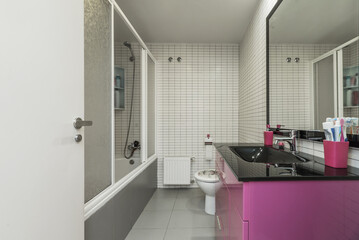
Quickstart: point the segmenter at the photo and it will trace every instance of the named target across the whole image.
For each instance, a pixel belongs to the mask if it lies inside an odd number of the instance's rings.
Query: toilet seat
[[[210,183],[214,183],[219,182],[219,178],[218,173],[216,170],[212,169],[208,170],[202,170],[195,173],[195,178],[199,181]]]

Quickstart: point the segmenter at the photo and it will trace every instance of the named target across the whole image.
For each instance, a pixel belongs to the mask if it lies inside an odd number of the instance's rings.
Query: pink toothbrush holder
[[[335,142],[331,141],[323,140],[324,149],[324,153],[325,165],[328,166],[335,168],[347,168],[348,156],[349,146],[349,142]]]
[[[273,131],[264,131],[264,145],[267,146],[272,146],[273,144]]]

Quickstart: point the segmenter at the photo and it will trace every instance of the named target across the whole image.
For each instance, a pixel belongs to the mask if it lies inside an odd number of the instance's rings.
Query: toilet
[[[203,192],[206,194],[205,199],[205,211],[207,214],[214,215],[215,213],[215,195],[216,193],[220,188],[222,184],[219,180],[219,177],[217,171],[213,169],[208,169],[210,170],[202,170],[195,173],[194,177],[197,183]]]

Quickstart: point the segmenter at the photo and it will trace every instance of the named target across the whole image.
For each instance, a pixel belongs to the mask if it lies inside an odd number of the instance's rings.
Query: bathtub
[[[158,159],[155,155],[146,161],[142,163],[140,156],[135,156],[129,159],[121,158],[115,158],[113,162],[114,166],[113,169],[114,179],[113,177],[114,184],[111,185],[95,197],[89,201],[85,205],[85,220],[88,219],[110,201],[117,195],[127,186],[133,186],[132,181],[141,176],[143,172],[149,172],[148,167],[152,165],[150,172],[156,171],[150,174],[152,179],[152,174],[154,184],[157,180],[157,166],[152,164]],[[133,164],[129,163],[133,159]],[[156,186],[153,187],[155,190]]]
[[[116,158],[115,161],[115,179],[116,183],[118,181],[131,172],[141,164],[141,161],[139,157],[134,157],[129,159],[123,158]],[[130,163],[131,159],[133,162],[133,164]]]

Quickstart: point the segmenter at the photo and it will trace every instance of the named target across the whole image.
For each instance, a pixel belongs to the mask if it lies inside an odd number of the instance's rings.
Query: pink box
[[[349,146],[349,142],[336,142],[324,140],[323,143],[324,147],[324,151],[325,165],[335,168],[347,168],[348,156]]]
[[[272,146],[273,144],[273,131],[264,131],[264,145],[268,146]]]

